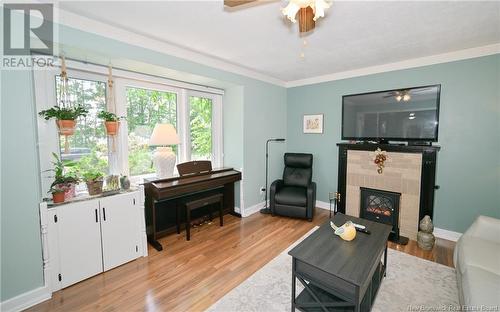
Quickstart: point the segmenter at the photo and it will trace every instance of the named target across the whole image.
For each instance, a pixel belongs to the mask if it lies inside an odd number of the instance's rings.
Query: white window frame
[[[222,100],[223,90],[172,80],[166,78],[117,69],[113,69],[115,107],[110,107],[110,103],[106,102],[108,111],[114,112],[119,116],[127,116],[126,86],[177,93],[177,128],[181,143],[178,148],[178,162],[188,161],[190,156],[189,105],[189,96],[196,96],[212,99],[212,166],[216,168],[223,167],[223,115]],[[58,131],[54,121],[50,120],[46,121],[37,115],[38,125],[38,147],[39,153],[42,194],[46,194],[52,180],[46,170],[52,169],[52,152],[56,151],[60,155]],[[53,107],[56,103],[56,95],[55,82],[56,76],[60,74],[59,66],[41,71],[33,71],[34,77],[36,112]],[[121,129],[116,140],[116,153],[108,153],[108,161],[110,173],[129,175],[128,154],[128,128],[127,121],[123,120]],[[67,72],[69,78],[103,82],[107,84],[108,67],[67,60]],[[108,147],[112,146],[108,137]],[[109,92],[108,85],[105,92]]]
[[[189,97],[196,97],[207,98],[212,101],[212,121],[211,125],[212,129],[212,151],[211,162],[214,167],[218,168],[223,166],[223,151],[222,144],[223,140],[222,121],[223,123],[222,114],[222,97],[221,95],[191,90],[187,91],[185,105],[186,103],[186,125],[189,126],[189,112],[190,106],[189,101]],[[187,148],[185,152],[188,160],[191,156],[191,146],[189,128],[186,131],[187,136],[185,140]]]

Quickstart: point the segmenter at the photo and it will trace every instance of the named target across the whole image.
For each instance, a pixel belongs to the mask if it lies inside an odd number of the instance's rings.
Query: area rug
[[[437,263],[421,259],[389,248],[388,255],[388,268],[387,275],[383,280],[373,307],[372,311],[382,312],[393,311],[411,311],[447,309],[458,306],[458,291],[455,273],[454,269]],[[236,311],[290,311],[291,303],[291,257],[286,253],[318,228],[316,227],[255,273],[209,308],[207,311],[231,312]],[[297,282],[297,294],[304,288]]]

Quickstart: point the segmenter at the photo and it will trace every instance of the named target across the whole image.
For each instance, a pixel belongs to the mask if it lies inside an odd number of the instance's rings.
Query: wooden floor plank
[[[149,257],[141,258],[57,292],[53,294],[53,298],[29,309],[29,311],[201,311],[207,308],[262,267],[315,226],[324,223],[328,218],[328,211],[318,208],[313,222],[296,219],[257,214],[242,219],[229,215],[224,216],[224,226],[220,227],[217,222],[193,228],[191,241],[186,241],[184,233],[170,235],[160,240],[165,249],[161,253],[149,247]],[[452,266],[452,253],[455,243],[438,239],[432,251],[422,251],[413,240],[407,246],[401,246],[390,243],[389,247],[425,259]]]

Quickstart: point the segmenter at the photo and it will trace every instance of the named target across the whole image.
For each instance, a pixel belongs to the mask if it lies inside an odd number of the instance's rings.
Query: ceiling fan
[[[421,93],[431,89],[432,88],[421,88],[419,89],[405,89],[388,92],[388,95],[387,95],[382,98],[387,98],[394,97],[398,102],[402,101],[406,102],[410,100],[411,100],[411,95]]]
[[[282,9],[282,12],[291,22],[296,23],[296,17],[298,14],[299,26],[299,31],[302,33],[310,31],[315,28],[315,23],[317,19],[324,16],[324,11],[332,5],[327,0],[289,0],[288,5]],[[224,5],[232,8],[256,2],[272,2],[274,1],[244,0],[224,0]]]

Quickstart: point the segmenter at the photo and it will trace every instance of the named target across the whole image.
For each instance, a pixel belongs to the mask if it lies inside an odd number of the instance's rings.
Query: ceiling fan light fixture
[[[281,10],[283,14],[291,21],[296,24],[296,17],[297,13],[303,9],[311,8],[314,14],[313,21],[317,21],[319,18],[324,17],[325,13],[325,9],[327,9],[332,5],[326,0],[290,0],[287,6]]]
[[[411,97],[409,93],[405,93],[402,98],[403,100],[403,101],[407,102],[408,101],[412,98]]]
[[[399,93],[398,95],[396,95],[395,99],[399,102],[403,99],[403,95],[402,97]]]

